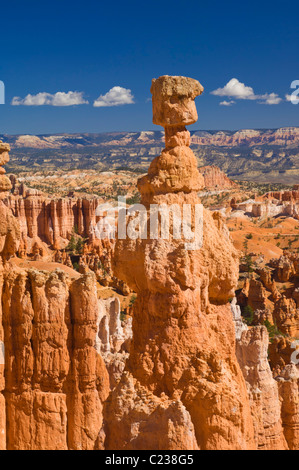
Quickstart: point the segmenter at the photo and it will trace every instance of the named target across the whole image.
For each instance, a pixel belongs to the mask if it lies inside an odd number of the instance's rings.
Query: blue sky
[[[205,88],[205,93],[196,100],[200,120],[191,128],[202,129],[273,128],[299,125],[299,107],[285,100],[285,95],[291,94],[290,83],[299,79],[298,55],[299,51],[299,7],[296,1],[241,1],[212,2],[165,0],[146,2],[129,1],[125,2],[79,1],[11,1],[1,5],[1,35],[0,78],[6,85],[6,105],[0,105],[0,134],[33,133],[132,131],[160,129],[152,124],[150,93],[151,78],[166,74],[190,76],[199,80]],[[116,94],[122,103],[122,89],[131,90],[131,96],[125,91],[124,101],[134,103],[115,106],[93,107],[94,101],[115,87],[122,87]],[[233,77],[253,91],[241,87],[240,95],[225,96],[223,90],[216,95],[210,93],[224,87]],[[52,106],[53,102],[59,103],[56,93],[79,92],[73,98],[90,103],[68,106]],[[50,105],[26,106],[22,104],[29,93],[34,96],[40,93],[49,93],[46,97]],[[282,99],[278,104],[265,104],[271,92]],[[100,104],[113,104],[113,93],[100,99]],[[16,97],[18,106],[12,106],[11,101]],[[231,105],[219,105],[222,101]],[[43,101],[46,95],[39,95]]]

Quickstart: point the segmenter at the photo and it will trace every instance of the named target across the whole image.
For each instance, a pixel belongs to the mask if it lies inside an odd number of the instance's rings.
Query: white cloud
[[[94,107],[109,107],[122,105],[127,104],[134,104],[134,97],[130,89],[127,89],[119,86],[115,86],[108,91],[105,95],[100,95],[94,102]]]
[[[234,101],[227,101],[225,100],[219,103],[221,106],[231,106],[236,102]]]
[[[246,100],[260,100],[259,103],[270,105],[278,104],[283,100],[275,93],[268,93],[261,95],[256,95],[252,87],[246,85],[235,78],[232,78],[223,88],[219,88],[211,92],[211,94],[218,96]],[[219,104],[229,103],[225,101]],[[227,106],[229,104],[223,104]]]
[[[273,105],[279,104],[282,100],[276,93],[269,93],[271,94],[266,94],[259,97],[257,98],[263,100],[265,101],[261,101],[262,104]]]
[[[293,96],[288,94],[287,95],[286,93],[285,98],[287,102],[292,102]]]
[[[70,106],[74,105],[89,104],[83,97],[83,92],[75,92],[69,91],[68,93],[62,92],[58,92],[54,94],[43,92],[33,95],[29,94],[23,99],[19,97],[14,97],[11,104],[14,106],[18,106],[22,105],[27,106],[41,106],[45,105],[54,106]]]
[[[223,96],[232,97],[238,99],[255,99],[254,91],[251,87],[245,86],[245,84],[241,82],[237,79],[236,78],[232,78],[223,88],[219,88],[211,92],[211,94],[218,96]]]

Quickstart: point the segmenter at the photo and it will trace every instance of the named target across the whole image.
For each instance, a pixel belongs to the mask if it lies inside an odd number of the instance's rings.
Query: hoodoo
[[[187,250],[184,237],[178,238],[171,235],[169,239],[129,239],[117,241],[114,261],[116,275],[125,281],[138,294],[133,317],[133,340],[128,361],[122,379],[108,400],[104,411],[106,422],[106,440],[105,445],[107,449],[250,449],[255,448],[254,431],[244,380],[235,355],[235,333],[229,299],[233,294],[238,278],[238,258],[227,230],[220,215],[203,210],[203,246],[194,250]],[[204,185],[203,176],[198,172],[196,159],[190,147],[190,134],[184,127],[198,121],[194,99],[203,92],[203,87],[194,78],[163,76],[152,81],[153,122],[165,128],[165,149],[151,164],[147,175],[139,180],[138,186],[142,197],[142,202],[150,211],[150,205],[168,205],[175,204],[181,208],[186,204],[193,208],[200,203],[197,193]]]

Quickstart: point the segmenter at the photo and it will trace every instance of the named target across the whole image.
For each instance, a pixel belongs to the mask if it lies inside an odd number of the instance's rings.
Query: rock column
[[[203,235],[202,246],[192,250],[187,249],[185,236],[175,237],[172,233],[168,240],[160,236],[153,239],[148,232],[146,239],[134,239],[118,240],[116,244],[114,269],[117,276],[125,281],[138,294],[133,317],[133,339],[128,362],[122,379],[108,401],[105,412],[106,420],[106,448],[111,449],[248,449],[255,448],[253,426],[244,380],[235,356],[235,334],[229,299],[233,294],[238,279],[238,258],[227,230],[220,215],[211,213],[203,209]],[[165,127],[165,149],[151,164],[147,175],[140,180],[138,185],[149,222],[151,205],[168,206],[174,204],[183,211],[185,205],[190,205],[193,214],[200,202],[196,193],[204,186],[203,177],[198,172],[196,158],[189,146],[191,137],[185,126],[196,122],[197,116],[194,99],[204,91],[199,82],[190,78],[163,76],[153,81],[151,90],[153,97],[153,122]],[[114,416],[114,420],[109,423],[109,416]],[[174,217],[169,224],[173,227]]]

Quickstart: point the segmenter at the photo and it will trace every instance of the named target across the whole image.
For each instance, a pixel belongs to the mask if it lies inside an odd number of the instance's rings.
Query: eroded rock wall
[[[290,450],[299,450],[299,371],[295,364],[288,364],[277,379],[279,392],[282,403],[281,415],[285,438],[288,444]]]
[[[274,380],[267,357],[269,341],[267,330],[264,326],[255,326],[248,330],[243,332],[241,338],[237,343],[236,354],[243,374],[246,382],[251,411],[255,429],[255,438],[258,450],[282,450],[287,449],[287,445],[284,436],[281,418],[281,406],[280,402],[277,382]]]
[[[95,449],[100,446],[99,437],[102,426],[102,404],[109,392],[109,383],[108,374],[102,358],[95,348],[99,310],[94,274],[84,275],[76,280],[72,280],[59,270],[52,273],[33,270],[10,269],[4,276],[2,299],[2,321],[4,333],[5,357],[5,381],[2,385],[6,408],[6,442],[1,442],[8,449],[23,450],[46,449],[56,450],[71,449]]]
[[[205,189],[209,190],[213,190],[218,189],[218,190],[227,189],[233,189],[238,187],[238,184],[229,179],[225,173],[218,167],[214,165],[209,166],[199,167],[199,172],[203,175],[204,179],[204,185]]]
[[[63,199],[50,199],[43,196],[33,196],[23,197],[11,195],[5,198],[4,202],[18,220],[20,225],[21,235],[25,244],[28,244],[30,250],[30,242],[40,240],[51,246],[55,249],[60,249],[65,247],[66,241],[70,239],[74,231],[83,237],[92,237],[91,226],[96,224],[96,208],[102,200],[96,198],[86,199],[67,198]]]

